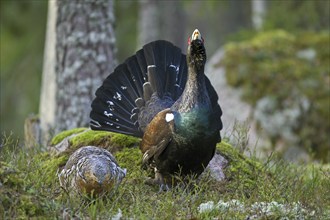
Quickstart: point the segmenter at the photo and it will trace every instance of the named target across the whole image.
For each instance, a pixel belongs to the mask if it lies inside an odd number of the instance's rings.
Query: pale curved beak
[[[195,29],[193,33],[192,34],[191,39],[192,41],[197,39],[202,40],[202,38],[201,34],[198,29]]]

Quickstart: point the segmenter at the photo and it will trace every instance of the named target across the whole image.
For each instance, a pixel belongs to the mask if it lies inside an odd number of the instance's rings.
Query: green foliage
[[[116,56],[119,63],[124,62],[128,57],[128,56],[132,55],[137,51],[135,50],[141,48],[137,48],[137,41],[138,31],[136,27],[137,23],[139,1],[126,1],[116,0],[114,5],[115,21],[115,27],[116,43],[118,50]]]
[[[330,1],[324,0],[298,0],[300,1],[292,0],[279,1],[277,0],[267,1],[267,11],[264,24],[264,29],[268,30],[280,28],[290,31],[304,30],[317,31],[327,29],[329,30],[330,24]]]
[[[222,64],[226,69],[226,75],[228,83],[235,87],[239,87],[243,89],[243,98],[253,106],[255,107],[258,101],[265,97],[271,97],[276,102],[276,106],[273,112],[285,109],[290,102],[297,97],[304,97],[309,101],[310,106],[306,115],[302,115],[297,128],[293,131],[301,140],[299,144],[306,149],[313,149],[317,157],[324,161],[329,159],[329,149],[330,117],[330,105],[329,100],[330,88],[329,75],[330,71],[329,62],[330,53],[329,48],[329,32],[292,34],[278,29],[277,31],[265,32],[258,34],[254,38],[238,43],[230,43],[226,45],[226,54]]]
[[[13,131],[19,136],[23,136],[23,129],[24,119],[31,113],[37,113],[40,94],[40,87],[42,67],[45,31],[47,14],[47,1],[0,1],[1,6],[0,21],[1,28],[0,35],[0,102],[1,102],[0,109],[1,113],[0,118],[1,124],[0,129],[0,133]]]

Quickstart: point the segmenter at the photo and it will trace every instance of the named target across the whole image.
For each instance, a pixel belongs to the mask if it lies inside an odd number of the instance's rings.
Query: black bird
[[[149,43],[119,66],[106,78],[102,85],[96,92],[96,98],[92,101],[91,122],[91,128],[95,130],[106,130],[135,136],[143,138],[140,147],[143,154],[143,166],[155,168],[155,179],[149,182],[160,184],[161,188],[168,187],[170,175],[177,174],[184,176],[191,174],[200,175],[214,155],[216,143],[221,141],[220,131],[222,127],[221,117],[222,112],[218,102],[218,96],[210,82],[203,72],[206,60],[204,40],[197,28],[188,41],[187,57],[181,53],[180,49],[169,42],[160,40]]]

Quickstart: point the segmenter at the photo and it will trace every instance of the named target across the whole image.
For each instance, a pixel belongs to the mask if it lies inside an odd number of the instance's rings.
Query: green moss
[[[96,131],[84,128],[77,128],[79,129],[74,129],[62,132],[53,138],[52,143],[60,143],[64,138],[69,136],[73,134],[78,134],[67,140],[69,145],[67,149],[62,153],[68,155],[69,155],[73,152],[81,147],[86,146],[95,146],[104,148],[108,150],[113,153],[123,148],[137,146],[141,139],[130,136],[106,131]]]
[[[29,151],[20,149],[11,160],[10,163],[6,162],[0,162],[0,195],[1,193],[0,202],[0,213],[8,212],[12,212],[12,216],[10,218],[26,219],[32,216],[38,216],[43,215],[48,211],[47,206],[50,200],[49,197],[44,197],[45,193],[49,193],[50,189],[57,185],[57,181],[56,172],[59,166],[66,162],[66,158],[54,156],[48,153]],[[10,210],[14,207],[14,211]],[[12,162],[15,166],[11,165]]]
[[[86,128],[74,128],[76,129],[72,129],[70,130],[64,131],[58,134],[53,138],[52,137],[51,144],[52,145],[56,145],[62,141],[67,137],[71,135],[80,133],[88,129]]]
[[[119,146],[121,146],[126,148],[136,146],[140,141],[140,139],[138,138],[126,135],[114,133],[111,140],[113,144],[115,144]]]
[[[228,160],[228,165],[225,169],[225,175],[227,179],[230,183],[229,188],[234,187],[239,187],[248,195],[253,188],[255,188],[257,183],[257,174],[261,173],[265,174],[262,164],[256,160],[251,159],[238,152],[239,151],[226,142],[223,141],[217,145],[217,151]]]
[[[54,182],[54,180],[58,180],[56,174],[59,168],[65,165],[69,157],[68,155],[55,156],[48,153],[43,153],[41,154],[36,156],[34,160],[39,161],[40,165],[38,171],[42,178],[43,182],[43,184],[48,185]]]
[[[34,216],[38,215],[43,214],[43,210],[38,201],[36,201],[36,198],[31,195],[22,195],[20,198],[19,211],[24,217],[24,215],[29,216]]]
[[[17,187],[22,185],[23,183],[21,172],[16,168],[9,163],[4,162],[0,161],[0,183],[5,184],[12,187]]]
[[[139,149],[137,148],[124,148],[120,151],[118,151],[115,155],[116,158],[118,163],[122,168],[126,168],[127,170],[127,174],[128,178],[134,178],[141,177],[141,169],[142,155]]]
[[[103,147],[110,145],[111,141],[112,134],[111,132],[103,131],[97,131],[89,130],[85,132],[73,137],[73,138],[69,140],[70,144],[70,148],[74,150],[79,148],[83,146],[89,146],[87,145],[98,146],[105,146]]]

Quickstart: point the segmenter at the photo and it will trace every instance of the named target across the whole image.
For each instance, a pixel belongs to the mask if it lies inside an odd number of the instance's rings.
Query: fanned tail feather
[[[160,40],[152,42],[146,45],[134,55],[130,57],[122,64],[117,67],[105,80],[102,85],[96,92],[96,97],[92,103],[91,120],[90,127],[95,130],[106,130],[135,136],[142,137],[144,128],[158,111],[162,110],[170,103],[172,103],[178,99],[182,93],[187,79],[187,73],[186,56],[182,54],[180,49],[169,42]],[[141,113],[146,109],[151,99],[158,100],[154,102],[158,107],[154,112],[147,117],[141,117]]]

